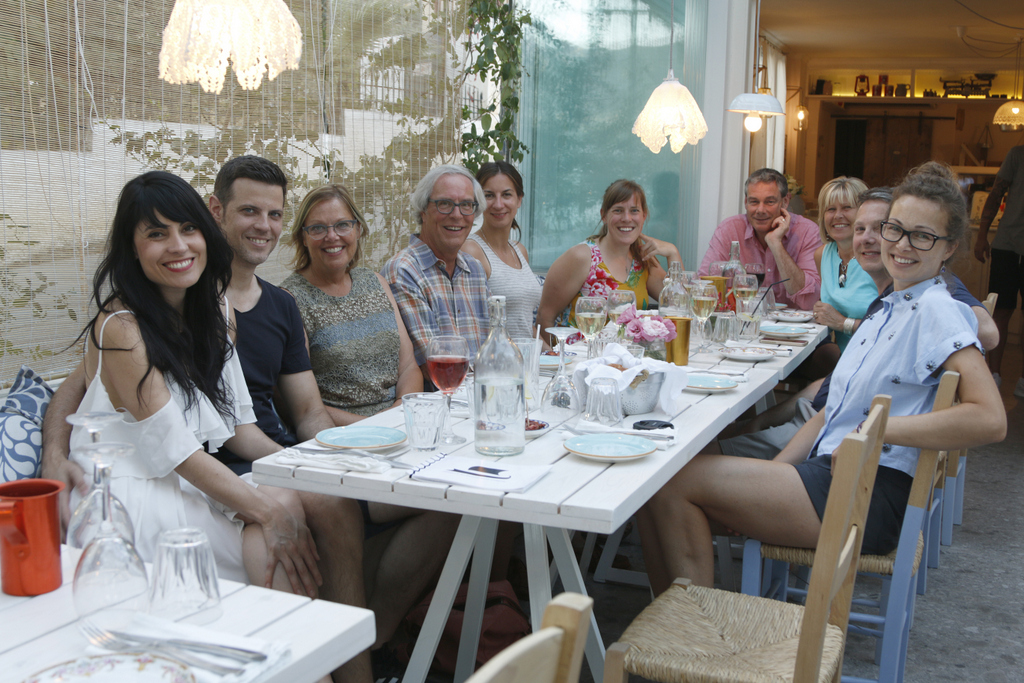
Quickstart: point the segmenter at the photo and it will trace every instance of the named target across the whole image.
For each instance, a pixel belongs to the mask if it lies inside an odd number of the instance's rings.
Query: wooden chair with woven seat
[[[967,459],[967,449],[962,449],[948,454],[945,474],[946,479],[941,522],[942,527],[941,536],[941,544],[947,546],[951,545],[952,539],[953,525],[962,525],[964,488]],[[998,293],[992,292],[984,300],[983,305],[989,315],[993,315],[998,298]]]
[[[562,593],[551,600],[545,608],[540,630],[519,640],[494,656],[466,681],[466,683],[578,683],[583,654],[588,632],[593,601],[590,597],[574,593]]]
[[[867,511],[877,469],[890,401],[888,396],[879,396],[872,402],[872,408],[859,433],[852,433],[843,440],[838,452],[836,472],[818,539],[820,566],[813,576],[806,607],[715,589],[694,586],[686,579],[679,579],[640,614],[606,653],[604,683],[625,683],[628,672],[658,681],[755,683],[788,680],[798,683],[838,680],[841,670],[846,628]]]
[[[879,681],[902,681],[908,639],[918,592],[922,590],[921,571],[927,563],[925,555],[934,488],[941,458],[937,450],[921,450],[905,513],[897,548],[887,555],[861,555],[859,562],[859,572],[882,579],[881,600],[855,599],[852,603],[858,607],[878,610],[878,614],[855,611],[850,612],[850,632],[870,635],[879,639],[876,648],[876,662],[880,668]],[[792,596],[806,595],[810,592],[788,586],[790,564],[816,568],[816,550],[770,545],[748,538],[744,550],[742,593],[785,601]],[[953,405],[960,373],[946,371],[941,378],[933,405],[933,411],[945,409]],[[844,677],[844,681],[870,680]]]

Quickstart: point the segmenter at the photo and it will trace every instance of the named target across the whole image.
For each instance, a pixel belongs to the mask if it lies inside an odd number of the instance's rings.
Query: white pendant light
[[[1011,100],[1001,105],[996,112],[993,119],[993,125],[999,125],[1003,131],[1015,131],[1024,128],[1024,101],[1016,98],[1018,85],[1020,78],[1021,56],[1021,40],[1018,36],[1016,52],[1015,77]]]
[[[766,87],[759,87],[756,93],[744,93],[735,97],[730,104],[727,111],[747,114],[743,124],[748,131],[755,132],[761,128],[763,123],[762,118],[783,115],[784,110],[779,100],[773,96],[770,89]],[[758,0],[754,37],[755,43],[754,83],[756,86],[760,73],[767,68],[760,65],[760,51],[759,28],[760,0]]]
[[[670,12],[670,52],[668,76],[654,91],[634,123],[632,130],[652,152],[659,153],[664,145],[668,141],[673,152],[679,153],[686,144],[695,144],[708,133],[708,127],[700,109],[689,90],[675,78],[672,68],[672,57],[674,41],[674,0]]]
[[[300,27],[283,0],[176,0],[164,33],[159,59],[159,77],[171,84],[199,83],[205,92],[221,93],[229,61],[242,88],[250,90],[259,88],[265,73],[271,81],[283,70],[297,68],[302,50],[302,36]]]

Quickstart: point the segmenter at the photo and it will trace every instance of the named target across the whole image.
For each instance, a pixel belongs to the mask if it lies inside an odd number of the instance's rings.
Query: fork
[[[245,669],[223,666],[193,655],[176,647],[160,644],[154,641],[142,645],[124,640],[91,624],[82,622],[80,629],[92,645],[109,650],[155,651],[188,666],[194,666],[206,669],[220,676],[243,673]]]

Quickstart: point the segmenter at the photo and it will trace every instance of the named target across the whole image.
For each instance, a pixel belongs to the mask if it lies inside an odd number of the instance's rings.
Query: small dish
[[[533,430],[527,429],[526,432],[526,438],[529,440],[535,439],[551,431],[551,427],[550,423],[539,420],[528,419],[528,424],[531,422],[539,424],[539,428]]]
[[[399,430],[391,428],[353,425],[327,429],[320,432],[315,436],[315,440],[322,445],[340,449],[349,449],[353,448],[370,449],[389,448],[404,442],[407,438],[405,433]]]
[[[715,377],[703,375],[688,375],[688,381],[687,390],[703,393],[712,393],[726,391],[738,386],[737,382],[726,377]]]
[[[139,683],[195,683],[196,679],[188,667],[158,655],[133,653],[114,653],[81,657],[52,666],[25,679],[22,683],[88,683],[98,681],[121,681],[128,680]]]
[[[567,439],[564,443],[564,447],[570,452],[585,458],[605,462],[613,462],[633,460],[649,455],[657,449],[656,444],[650,440],[642,437],[620,434],[606,434],[597,433],[577,436]]]
[[[764,334],[772,337],[783,338],[794,338],[804,336],[811,331],[801,327],[782,325],[762,325],[760,331]]]
[[[778,322],[789,323],[802,323],[811,321],[813,317],[812,312],[789,310],[782,310],[776,312],[774,316]]]
[[[557,355],[552,356],[541,354],[540,359],[540,367],[543,368],[557,369],[559,362],[559,356]],[[566,364],[567,366],[575,360],[576,353],[574,352],[566,351]]]
[[[732,360],[748,362],[757,362],[772,359],[776,354],[773,350],[756,347],[728,347],[720,349],[720,353],[726,358]]]

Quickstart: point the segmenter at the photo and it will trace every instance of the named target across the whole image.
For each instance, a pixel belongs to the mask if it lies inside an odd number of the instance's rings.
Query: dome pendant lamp
[[[1010,101],[1001,105],[996,112],[993,119],[993,124],[1000,126],[1003,131],[1014,131],[1024,129],[1024,101],[1017,98],[1018,84],[1021,80],[1021,38],[1018,37],[1016,50],[1015,79]]]
[[[763,124],[763,117],[777,116],[785,114],[783,108],[779,100],[773,96],[770,89],[766,87],[759,87],[756,93],[744,93],[735,97],[728,107],[727,111],[747,114],[744,120],[744,127],[752,133],[760,130]],[[767,68],[760,65],[760,43],[759,34],[760,0],[758,0],[754,37],[755,42],[754,85],[758,83],[759,74]]]

